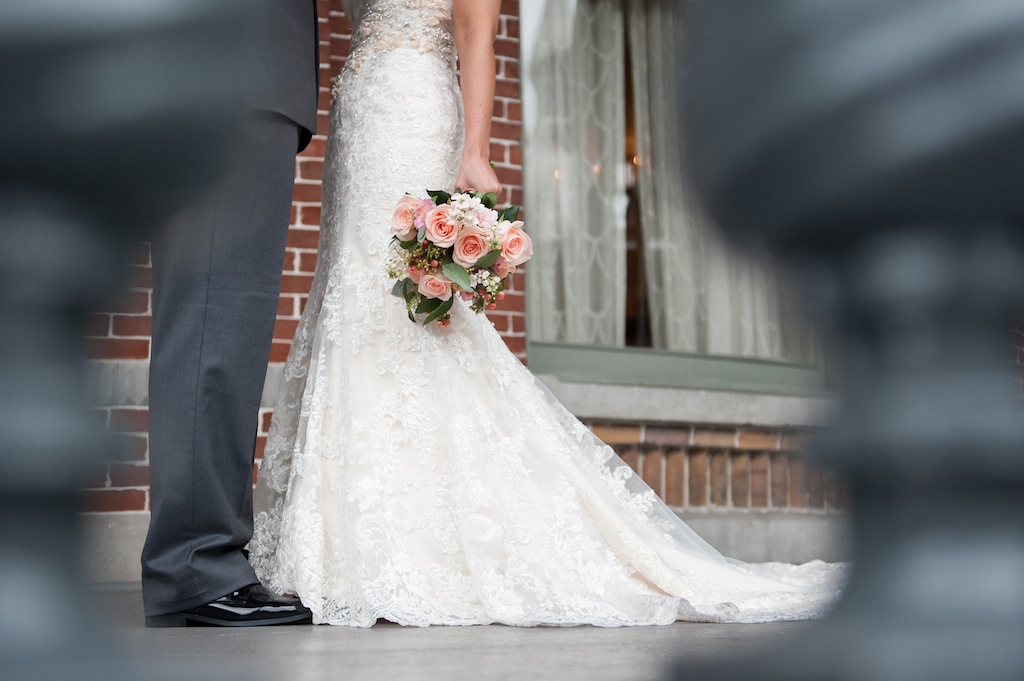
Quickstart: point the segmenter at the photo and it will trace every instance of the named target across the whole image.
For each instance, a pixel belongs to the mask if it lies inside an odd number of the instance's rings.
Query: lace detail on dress
[[[369,58],[401,48],[408,48],[439,57],[443,61],[453,63],[455,55],[454,28],[451,14],[452,0],[379,0],[351,8],[354,13],[352,46],[344,69],[354,72],[361,70]],[[339,96],[341,77],[333,89],[334,97]]]
[[[298,594],[319,622],[367,627],[381,617],[402,624],[624,625],[663,624],[677,619],[739,621],[806,618],[821,614],[833,603],[841,571],[836,565],[752,566],[725,559],[688,528],[629,467],[552,397],[507,348],[488,320],[456,301],[449,328],[423,327],[408,322],[402,300],[394,297],[383,267],[392,210],[403,193],[452,188],[463,148],[462,109],[453,64],[440,32],[450,35],[450,2],[438,0],[366,0],[346,3],[358,19],[360,62],[350,61],[332,111],[326,154],[319,258],[313,286],[285,368],[255,493],[256,524],[250,555],[258,577],[273,590]],[[423,416],[412,424],[406,416],[414,409]]]

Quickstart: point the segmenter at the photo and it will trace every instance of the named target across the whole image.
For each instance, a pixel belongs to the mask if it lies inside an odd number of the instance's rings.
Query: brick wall
[[[795,429],[714,428],[697,425],[668,427],[660,425],[591,423],[592,431],[607,443],[671,506],[692,509],[777,510],[819,513],[842,510],[846,504],[846,491],[832,472],[798,454],[805,448],[807,432]]]
[[[320,217],[320,194],[332,83],[343,66],[349,48],[350,27],[337,2],[318,0],[320,20],[319,38],[321,59],[318,132],[307,149],[296,158],[296,180],[271,362],[283,362],[310,287],[316,262]],[[110,461],[95,466],[84,493],[85,508],[90,511],[139,511],[148,509],[148,486],[147,411],[143,408],[106,408],[98,410],[101,423],[120,436],[118,451],[111,454]],[[521,129],[522,113],[519,74],[519,0],[503,0],[496,51],[498,76],[490,153],[499,178],[505,187],[505,201],[522,204],[523,199]],[[148,360],[150,351],[152,300],[152,276],[149,249],[143,243],[132,253],[127,292],[104,312],[93,315],[89,322],[90,354],[94,360]],[[498,309],[488,314],[512,351],[525,360],[525,318],[524,273],[518,272]],[[262,453],[266,427],[262,428],[257,453]],[[261,413],[261,425],[269,422],[267,412]]]

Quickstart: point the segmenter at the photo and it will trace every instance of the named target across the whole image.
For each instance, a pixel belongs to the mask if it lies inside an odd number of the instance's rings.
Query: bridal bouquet
[[[456,191],[453,195],[443,191],[427,191],[429,198],[421,200],[407,194],[399,201],[392,220],[393,239],[386,266],[389,277],[396,280],[392,293],[404,299],[410,320],[446,326],[450,323],[450,311],[456,295],[469,302],[472,310],[479,313],[496,307],[496,301],[503,299],[508,276],[532,256],[532,241],[522,228],[523,222],[517,220],[520,206],[510,206],[499,213],[495,208],[497,197],[492,193]]]

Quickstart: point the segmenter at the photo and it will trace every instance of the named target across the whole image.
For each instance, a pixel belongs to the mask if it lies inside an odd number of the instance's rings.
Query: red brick
[[[518,83],[502,80],[498,80],[495,85],[495,95],[500,97],[518,99],[520,96],[520,87]],[[521,138],[517,135],[516,137],[508,139],[513,139],[519,141]],[[495,136],[492,132],[492,137],[496,137]]]
[[[526,333],[526,321],[524,316],[520,315],[510,315],[511,328],[511,332],[516,333]]]
[[[310,140],[309,144],[300,156],[305,158],[308,157],[314,157],[323,158],[326,147],[326,138],[322,136],[316,136]]]
[[[503,336],[503,339],[506,345],[513,354],[525,354],[526,350],[526,341],[525,337],[517,337]]]
[[[727,506],[729,497],[729,455],[725,452],[716,452],[711,455],[709,468],[710,474],[711,504],[722,507]]]
[[[494,163],[508,163],[508,147],[502,144],[491,142],[489,151],[490,155],[490,161]]]
[[[689,428],[678,428],[659,426],[647,426],[645,429],[645,443],[651,445],[676,447],[681,448],[690,444],[690,436],[691,432]]]
[[[595,424],[591,427],[592,432],[602,441],[607,444],[614,445],[626,445],[635,446],[642,443],[640,426],[635,425]]]
[[[746,453],[740,453],[733,456],[731,462],[731,506],[739,508],[746,508],[750,506],[751,476],[751,462],[750,455]]]
[[[736,440],[736,434],[734,430],[699,429],[699,428],[694,430],[692,444],[697,447],[720,448],[734,448]]]
[[[153,275],[151,266],[143,267],[130,267],[128,273],[129,287],[135,289],[151,289],[153,285]]]
[[[298,322],[297,320],[286,320],[278,319],[275,324],[274,333],[273,338],[291,341],[294,337]]]
[[[627,447],[619,453],[620,458],[633,470],[638,473],[640,468],[639,455],[639,450],[635,447]]]
[[[512,168],[501,166],[497,166],[495,169],[496,174],[500,182],[507,185],[522,185],[523,181],[523,177],[522,170],[517,168]]]
[[[299,259],[299,265],[298,269],[303,272],[315,272],[318,255],[316,252],[308,253],[309,252],[298,253]]]
[[[319,203],[321,200],[321,185],[318,183],[295,183],[293,193],[293,201],[300,203]]]
[[[150,479],[149,472],[149,466],[145,465],[140,465],[120,463],[110,463],[110,473],[111,487],[115,488],[134,487],[145,487],[149,486]]]
[[[807,488],[807,478],[806,463],[802,460],[798,458],[790,458],[789,463],[789,503],[794,508],[807,508],[809,505],[809,496]]]
[[[642,459],[642,479],[663,499],[665,495],[663,473],[662,469],[664,458],[662,451],[658,449],[644,451]]]
[[[506,291],[505,298],[497,303],[497,309],[506,312],[525,312],[525,298],[520,292],[512,292]]]
[[[511,331],[510,316],[509,314],[496,311],[489,311],[485,315],[500,334],[506,334]]]
[[[318,235],[322,219],[322,210],[320,205],[313,205],[309,206],[302,206],[300,210],[301,223],[305,226],[316,227]],[[314,248],[318,246],[318,244],[314,244]]]
[[[685,505],[685,451],[676,449],[665,453],[665,491],[664,502],[674,507],[681,507]]]
[[[254,459],[260,460],[263,458],[267,441],[267,436],[258,436],[255,442],[254,453]]]
[[[109,309],[104,311],[109,312],[128,314],[140,314],[149,312],[149,303],[150,295],[148,291],[132,290],[123,294],[109,305]]]
[[[284,362],[287,358],[290,347],[290,342],[276,340],[273,341],[269,359],[270,362]]]
[[[265,433],[269,432],[273,412],[271,410],[267,410],[261,414],[260,419],[260,432],[265,434]]]
[[[296,298],[293,296],[280,296],[277,314],[279,316],[292,317],[296,315],[295,304]]]
[[[112,457],[122,461],[142,461],[146,460],[148,452],[148,437],[144,435],[123,435],[117,436],[117,443],[119,447],[118,456]]]
[[[152,318],[147,315],[118,315],[113,317],[113,335],[125,337],[150,337],[152,334]]]
[[[519,102],[509,101],[507,107],[507,117],[511,120],[522,122],[522,106]],[[517,143],[514,147],[519,147],[521,153],[521,148]],[[513,161],[514,163],[521,164],[521,159],[519,162]]]
[[[502,38],[495,39],[494,47],[495,57],[507,57],[515,60],[519,59],[519,41]],[[519,76],[505,76],[510,80],[517,78]]]
[[[776,431],[768,431],[740,429],[738,435],[738,449],[747,450],[773,451],[779,449],[780,434]]]
[[[285,293],[295,293],[308,294],[311,288],[314,276],[306,274],[300,274],[298,275],[283,275],[282,282],[281,291]]]
[[[332,100],[332,94],[330,90],[322,89],[318,95],[318,110],[325,111],[330,111]]]
[[[120,433],[143,433],[148,432],[148,409],[138,409],[118,408],[110,410],[110,416],[108,428],[111,432]]]
[[[283,258],[282,267],[282,271],[286,273],[296,272],[297,266],[297,252],[290,250],[286,250]]]
[[[500,122],[496,121],[492,122],[491,135],[491,139],[517,140],[521,140],[521,125],[516,122]],[[516,184],[520,184],[518,181]]]
[[[301,160],[299,163],[299,177],[309,180],[321,180],[323,177],[323,169],[324,165],[322,161],[316,160]]]
[[[708,495],[709,459],[707,451],[689,451],[688,460],[688,506],[705,507],[708,503]]]
[[[85,512],[102,512],[135,511],[146,510],[146,492],[142,490],[120,490],[107,489],[103,490],[87,490],[80,492],[81,498],[81,510]]]
[[[781,508],[789,506],[789,476],[788,457],[784,454],[772,454],[770,461],[770,498],[771,506]]]
[[[505,27],[504,36],[511,38],[520,38],[520,29],[519,22],[517,19],[510,17],[504,17],[504,23]]]
[[[291,228],[288,233],[287,244],[288,248],[307,249],[317,249],[319,240],[319,230]]]
[[[750,505],[755,508],[765,508],[769,506],[769,477],[770,457],[769,453],[756,453],[751,455],[750,462]]]
[[[88,340],[88,356],[93,359],[147,359],[149,355],[149,340],[129,340],[109,338],[94,338]]]

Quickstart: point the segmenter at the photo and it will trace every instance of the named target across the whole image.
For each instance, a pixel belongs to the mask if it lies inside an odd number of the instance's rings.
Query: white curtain
[[[813,359],[813,346],[804,327],[789,320],[776,278],[770,269],[726,247],[701,217],[685,174],[679,130],[680,120],[676,106],[678,65],[674,59],[679,40],[685,40],[685,2],[660,2],[649,0],[629,0],[628,25],[637,139],[637,177],[650,311],[652,344],[655,348],[681,352],[736,356],[808,363]]]
[[[529,74],[537,93],[537,119],[524,140],[527,227],[536,243],[535,254],[527,268],[529,300],[527,311],[531,339],[574,344],[624,346],[626,269],[625,252],[626,199],[624,151],[625,139],[625,106],[623,98],[625,73],[623,0],[548,0]]]

